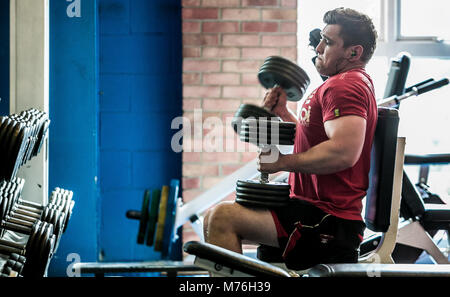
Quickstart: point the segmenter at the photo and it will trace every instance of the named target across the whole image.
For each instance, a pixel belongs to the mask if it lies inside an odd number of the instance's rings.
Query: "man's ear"
[[[363,53],[364,48],[360,45],[356,45],[354,46],[350,46],[348,50],[348,59],[351,61],[356,61],[360,59]]]

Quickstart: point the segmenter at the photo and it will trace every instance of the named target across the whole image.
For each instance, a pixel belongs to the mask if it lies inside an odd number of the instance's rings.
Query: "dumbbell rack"
[[[49,120],[47,114],[33,108],[17,114],[0,117],[0,265],[0,277],[43,277],[47,275],[48,266],[53,255],[56,251],[62,234],[66,229],[75,203],[72,198],[73,192],[55,187],[47,204],[41,205],[22,198],[22,190],[25,184],[25,180],[16,176],[19,168],[38,155],[48,134]]]

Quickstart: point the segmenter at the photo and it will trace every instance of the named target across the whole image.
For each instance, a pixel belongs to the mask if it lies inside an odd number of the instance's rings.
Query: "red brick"
[[[183,79],[182,77],[183,83],[183,85],[199,84],[200,82],[200,74],[198,73],[183,73]]]
[[[295,9],[268,9],[262,11],[262,19],[265,20],[296,20],[297,18],[297,10]]]
[[[209,33],[232,33],[239,32],[239,23],[237,22],[203,22],[202,27],[202,32]]]
[[[260,84],[258,79],[257,75],[253,73],[249,74],[250,73],[246,73],[242,74],[242,85],[258,85]]]
[[[201,162],[202,158],[202,154],[197,152],[184,152],[183,151],[182,156],[183,163],[188,162]]]
[[[256,159],[258,155],[258,153],[256,152],[245,152],[241,153],[241,162],[243,163],[247,163],[252,161]]]
[[[296,33],[297,31],[297,24],[298,23],[289,21],[287,22],[281,22],[280,25],[280,32],[285,33]]]
[[[183,40],[183,45],[186,46],[191,45],[195,46],[208,45],[213,45],[211,46],[218,45],[218,43],[219,39],[217,34],[183,34],[182,38]]]
[[[278,2],[278,0],[243,0],[242,6],[277,6]]]
[[[194,164],[183,164],[183,169],[182,169],[184,178],[185,177],[189,177],[206,176],[217,176],[219,171],[219,165],[214,165]]]
[[[182,186],[184,190],[191,189],[196,189],[200,187],[200,178],[196,177],[197,178],[183,178],[182,181]]]
[[[266,36],[262,36],[262,45],[265,46],[276,46],[280,47],[283,46],[287,46],[296,47],[297,41],[297,36],[295,35],[264,35]]]
[[[245,9],[226,8],[222,9],[222,15],[221,19],[228,20],[240,20],[238,21],[245,20],[260,20],[260,10],[258,9]]]
[[[221,173],[223,176],[227,176],[227,175],[231,174],[242,167],[245,164],[228,164],[226,165],[221,165]]]
[[[251,34],[224,34],[222,37],[222,45],[227,46],[255,46],[260,44],[260,39],[259,35]]]
[[[194,21],[183,21],[182,24],[182,32],[185,33],[200,33],[201,23],[202,22]]]
[[[296,62],[297,58],[297,47],[290,47],[286,48],[281,48],[281,55],[286,58],[294,62]]]
[[[267,48],[255,47],[253,48],[242,48],[242,58],[246,58],[263,60],[269,56],[275,55],[279,55],[279,49],[277,48]]]
[[[219,12],[218,8],[183,8],[182,11],[182,19],[202,19],[200,20],[209,19],[217,19],[218,17],[218,12]]]
[[[208,111],[234,111],[238,109],[240,105],[240,100],[230,99],[204,99],[203,102],[203,110]]]
[[[297,0],[281,0],[281,6],[284,7],[296,8],[297,6]]]
[[[238,163],[240,160],[240,154],[242,153],[234,152],[212,152],[210,153],[204,153],[203,156],[203,160],[204,162],[215,163]]]
[[[182,192],[183,198],[184,203],[191,201],[200,195],[204,191],[196,189],[192,189],[190,190],[185,190]]]
[[[216,98],[220,96],[220,87],[212,86],[184,86],[183,89],[183,97],[200,98],[206,97],[207,98]]]
[[[202,101],[199,99],[190,99],[184,98],[183,101],[183,110],[189,110],[200,109],[202,104]]]
[[[277,32],[278,30],[278,22],[244,22],[242,32]]]
[[[239,6],[239,4],[240,0],[203,0],[202,2],[202,6],[205,7],[235,7]]]
[[[208,85],[236,85],[240,84],[240,76],[239,74],[231,73],[209,73],[203,75],[203,84]]]
[[[202,183],[202,188],[205,189],[209,189],[216,185],[217,184],[224,178],[221,177],[204,177]]]
[[[201,5],[200,4],[200,0],[182,0],[182,7],[197,6]]]
[[[219,61],[211,60],[198,60],[184,59],[183,62],[183,70],[186,71],[200,71],[209,72],[207,71],[214,72],[218,72],[220,69],[220,63]]]
[[[239,61],[231,60],[229,61],[223,61],[222,64],[222,68],[224,72],[250,72],[257,73],[259,68],[263,63],[262,61],[250,60],[245,60]]]
[[[201,48],[199,47],[184,47],[183,50],[183,57],[190,58],[200,57],[201,53]]]
[[[238,58],[240,55],[240,50],[239,48],[225,47],[205,47],[203,50],[202,56],[208,58]]]
[[[256,98],[260,96],[260,92],[258,87],[250,86],[224,86],[223,89],[223,97],[226,98]]]

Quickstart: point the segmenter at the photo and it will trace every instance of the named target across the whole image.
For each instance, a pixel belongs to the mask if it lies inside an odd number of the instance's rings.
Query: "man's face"
[[[343,39],[339,35],[340,29],[340,25],[326,25],[321,33],[322,37],[321,42],[316,46],[317,58],[315,62],[315,66],[318,72],[322,75],[327,76],[331,76],[339,73],[348,62],[346,58],[348,54],[345,48],[343,47],[344,43]]]

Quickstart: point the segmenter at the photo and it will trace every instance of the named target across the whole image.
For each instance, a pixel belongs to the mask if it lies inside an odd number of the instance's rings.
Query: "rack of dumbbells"
[[[0,117],[0,252],[0,277],[42,277],[47,275],[47,270],[51,259],[58,247],[61,236],[65,231],[75,203],[72,191],[59,188],[55,188],[52,192],[48,203],[44,205],[29,201],[22,197],[22,193],[25,183],[25,179],[17,177],[17,173],[20,167],[39,154],[47,136],[50,121],[46,113],[33,108],[20,113]]]

